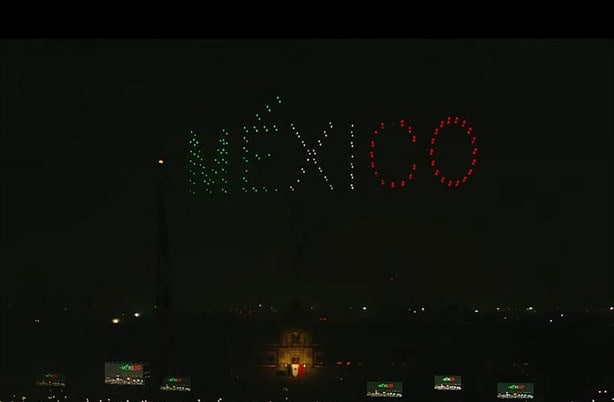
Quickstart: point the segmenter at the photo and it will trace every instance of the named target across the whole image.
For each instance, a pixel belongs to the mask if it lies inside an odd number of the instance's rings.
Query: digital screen
[[[380,397],[395,398],[399,398],[403,397],[402,388],[402,382],[380,381],[367,381],[367,397]]]
[[[504,399],[533,399],[534,395],[534,390],[533,383],[497,383],[497,398]]]
[[[145,374],[143,363],[119,363],[111,362],[113,363],[105,362],[105,384],[114,385],[144,385]]]
[[[434,389],[442,391],[458,391],[462,390],[462,385],[461,376],[457,375],[434,375]]]
[[[54,373],[46,373],[39,376],[36,379],[35,385],[38,386],[63,387],[66,385],[65,382],[65,375],[62,373],[58,373],[52,372]]]
[[[164,391],[178,391],[191,392],[191,377],[165,377],[163,380],[162,385],[160,389]]]

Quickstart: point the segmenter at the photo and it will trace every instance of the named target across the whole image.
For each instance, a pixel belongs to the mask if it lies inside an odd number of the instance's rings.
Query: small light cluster
[[[250,185],[249,177],[249,170],[250,162],[254,160],[260,161],[266,158],[270,158],[271,154],[267,152],[265,156],[257,153],[250,153],[248,148],[250,131],[254,135],[259,135],[274,134],[279,132],[279,127],[275,124],[271,124],[268,126],[262,122],[263,118],[260,114],[256,114],[256,122],[250,125],[243,126],[244,134],[242,138],[241,157],[244,166],[241,179],[241,187],[243,192],[261,192],[278,191],[277,188],[273,187]],[[265,108],[267,114],[272,113],[272,109],[270,105],[266,105]],[[275,101],[280,105],[282,102],[281,97],[277,96]]]
[[[312,163],[318,172],[322,175],[324,180],[328,185],[330,190],[334,190],[333,184],[329,182],[329,180],[321,165],[319,165],[316,157],[317,155],[316,147],[308,148],[306,143],[293,123],[290,123],[290,127],[296,136],[307,153],[306,160],[307,163]],[[294,186],[300,184],[302,176],[306,174],[305,166],[301,166],[300,171],[300,175],[296,180],[296,184],[294,185],[290,185],[289,187],[291,191],[296,191]],[[316,140],[318,147],[322,147],[322,140]],[[328,136],[327,130],[324,130],[323,133],[324,138],[327,138]],[[333,126],[332,122],[329,122],[329,128],[333,130]],[[353,173],[351,173],[351,178],[353,178]],[[351,146],[353,147],[353,142],[351,142]],[[353,184],[351,184],[351,188],[353,189]],[[351,164],[352,169],[354,164]]]
[[[219,141],[219,146],[216,151],[212,166],[207,166],[202,149],[201,149],[197,134],[190,130],[191,137],[188,143],[188,190],[190,194],[196,195],[202,187],[207,193],[212,194],[218,190],[225,194],[229,193],[228,171],[229,157],[229,133],[223,128],[222,137]]]
[[[416,163],[411,164],[410,172],[406,176],[399,180],[387,180],[381,176],[377,168],[375,155],[376,153],[376,138],[383,133],[385,129],[385,122],[380,122],[379,128],[374,130],[371,135],[369,156],[370,158],[370,166],[373,171],[374,176],[378,179],[381,186],[388,186],[393,189],[398,188],[404,188],[409,180],[413,180],[416,172]],[[406,130],[411,139],[411,143],[416,143],[416,136],[413,134],[411,125],[403,119],[400,119],[399,126],[404,130]]]
[[[466,183],[469,177],[473,174],[475,166],[477,162],[477,154],[478,150],[477,143],[477,138],[473,132],[473,127],[467,123],[467,121],[458,116],[448,116],[447,119],[440,121],[439,126],[434,129],[433,136],[431,137],[429,150],[430,164],[434,171],[434,175],[438,177],[441,184],[445,185],[448,187],[458,187],[461,183]],[[462,128],[470,139],[470,142],[473,147],[472,154],[472,160],[470,166],[463,176],[459,178],[451,178],[444,175],[437,166],[437,163],[435,157],[435,146],[437,138],[441,130],[450,126],[457,126]]]

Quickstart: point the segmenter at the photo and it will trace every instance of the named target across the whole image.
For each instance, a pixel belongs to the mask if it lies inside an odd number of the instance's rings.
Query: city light
[[[166,162],[162,159],[159,159],[158,162],[158,164],[162,165],[163,164]]]
[[[139,318],[140,317],[140,313],[136,312],[134,313],[134,317]]]
[[[118,324],[120,322],[119,318],[113,318],[112,321],[113,324]]]

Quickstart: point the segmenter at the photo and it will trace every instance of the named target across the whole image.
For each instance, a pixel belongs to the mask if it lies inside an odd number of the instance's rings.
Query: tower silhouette
[[[165,187],[165,170],[162,164],[160,168],[157,196],[158,200],[157,215],[158,219],[157,226],[156,268],[156,308],[158,316],[170,313],[172,308],[171,283],[171,272],[168,251],[168,235],[166,209],[164,197]]]
[[[153,354],[152,378],[155,395],[160,396],[160,386],[164,375],[168,374],[169,367],[174,341],[174,318],[172,289],[172,272],[169,254],[167,218],[165,201],[166,187],[166,164],[161,158],[158,162],[157,203],[157,232],[156,255],[156,292],[155,297],[156,301],[155,308],[156,312],[155,316],[157,333]]]

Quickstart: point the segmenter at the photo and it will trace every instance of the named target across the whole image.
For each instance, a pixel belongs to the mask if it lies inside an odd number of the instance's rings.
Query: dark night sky
[[[297,297],[307,302],[382,303],[393,297],[412,303],[529,303],[539,305],[604,305],[614,302],[614,279],[612,259],[612,180],[613,42],[589,40],[5,40],[0,43],[0,122],[2,162],[2,199],[1,290],[8,301],[33,303],[92,303],[132,309],[153,305],[156,218],[155,185],[158,154],[166,157],[171,191],[168,206],[170,242],[178,304],[196,309],[245,302],[283,303]],[[239,131],[276,94],[286,100],[278,120],[297,122],[311,143],[328,122],[357,124],[357,191],[327,191],[315,177],[298,193],[187,197],[185,190],[186,130],[197,130],[206,146],[214,146],[222,127],[232,131],[232,170],[238,171]],[[425,143],[439,118],[457,113],[473,121],[480,143],[480,159],[474,178],[464,187],[452,192],[437,185],[421,153],[417,181],[403,193],[381,190],[368,170],[368,131],[381,120],[410,119]],[[339,158],[347,158],[347,132],[339,131],[322,150],[322,157],[340,187],[348,187]],[[269,149],[291,164],[278,167],[277,183],[285,188],[302,156],[289,132]],[[298,244],[303,244],[302,285],[296,286],[295,271]],[[385,283],[391,274],[398,279],[393,289]]]

